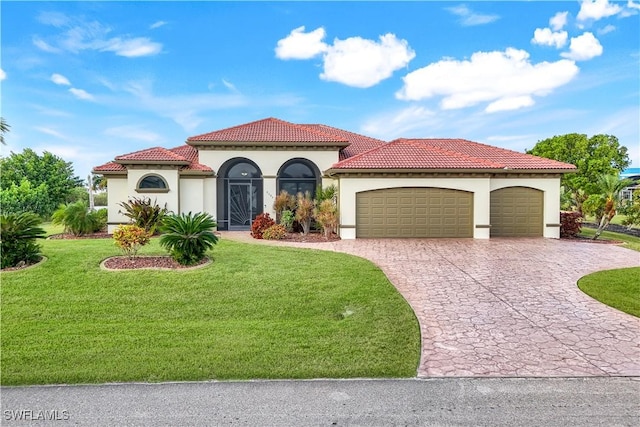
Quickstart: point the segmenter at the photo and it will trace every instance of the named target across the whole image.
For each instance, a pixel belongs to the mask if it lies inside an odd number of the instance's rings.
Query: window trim
[[[159,174],[153,173],[149,173],[142,176],[138,181],[136,185],[135,191],[138,193],[168,193],[170,190],[169,186],[165,178]],[[164,184],[166,188],[141,188],[140,185],[147,177],[155,177],[160,179]]]

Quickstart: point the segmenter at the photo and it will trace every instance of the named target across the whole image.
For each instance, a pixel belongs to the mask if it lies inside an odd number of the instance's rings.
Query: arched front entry
[[[241,158],[235,158],[224,163],[219,170],[218,189],[218,225],[220,229],[231,230],[249,230],[252,222],[258,214],[262,213],[263,197],[263,183],[262,174],[258,166],[249,159]]]

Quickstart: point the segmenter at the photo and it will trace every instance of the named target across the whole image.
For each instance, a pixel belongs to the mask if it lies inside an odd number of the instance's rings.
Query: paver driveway
[[[582,293],[575,284],[579,278],[594,271],[640,265],[640,253],[613,245],[550,239],[493,239],[489,240],[455,239],[362,239],[299,246],[327,249],[362,256],[377,264],[411,305],[419,320],[422,337],[422,356],[417,375],[423,377],[458,376],[640,376],[640,319],[608,307]]]

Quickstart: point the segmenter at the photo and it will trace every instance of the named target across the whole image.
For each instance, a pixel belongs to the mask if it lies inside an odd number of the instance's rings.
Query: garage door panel
[[[543,232],[543,191],[525,187],[509,187],[491,192],[490,201],[490,207],[491,211],[490,215],[491,229],[490,233],[491,237],[533,237],[542,236]]]
[[[454,190],[431,188],[394,188],[364,192],[356,194],[356,236],[362,238],[391,237],[473,237],[473,220],[472,215],[473,193]],[[372,209],[372,205],[383,199],[385,204]]]

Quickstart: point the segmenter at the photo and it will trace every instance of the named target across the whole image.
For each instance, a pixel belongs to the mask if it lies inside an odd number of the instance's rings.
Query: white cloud
[[[70,140],[67,136],[56,130],[51,128],[38,126],[39,127],[35,127],[36,130],[42,133],[64,140]]]
[[[149,143],[155,143],[161,141],[162,139],[161,135],[151,131],[142,128],[137,126],[129,125],[121,126],[108,128],[103,131],[105,135],[117,137],[125,139],[131,139],[143,141]]]
[[[509,111],[531,106],[535,104],[535,102],[531,96],[527,95],[522,95],[524,96],[519,96],[503,98],[493,102],[488,105],[485,110],[488,113],[503,111]]]
[[[6,72],[2,69],[0,67],[0,81],[2,81],[6,79],[7,77]]]
[[[564,11],[566,12],[559,12],[554,15],[549,21],[549,25],[553,31],[557,31],[561,30],[565,26],[567,22],[568,12]]]
[[[60,74],[55,73],[53,74],[52,74],[50,78],[52,82],[58,85],[62,85],[69,86],[71,85],[70,81],[64,76]]]
[[[54,47],[50,45],[35,35],[32,39],[33,44],[41,50],[46,52],[53,53],[59,53],[63,50]]]
[[[627,5],[628,8],[633,9],[640,10],[640,3],[635,3],[631,0],[628,0]]]
[[[571,38],[570,48],[570,52],[563,52],[560,56],[577,61],[582,61],[591,59],[602,54],[604,48],[591,32],[586,32],[580,36]]]
[[[94,96],[82,89],[72,88],[70,88],[69,91],[71,93],[77,98],[83,100],[94,100]]]
[[[548,28],[537,28],[534,33],[534,36],[532,40],[531,39],[532,43],[540,45],[554,46],[557,48],[562,48],[566,44],[568,37],[568,33],[565,31],[553,32]]]
[[[490,103],[484,111],[491,112],[522,108],[533,104],[533,96],[546,96],[555,89],[568,83],[576,76],[579,70],[573,61],[565,60],[532,64],[529,59],[529,52],[508,47],[505,51],[479,52],[474,53],[469,60],[444,59],[407,74],[403,79],[405,86],[395,94],[398,99],[416,101],[443,95],[441,103],[442,109],[453,109],[464,108],[486,102]]]
[[[285,38],[278,41],[275,50],[277,58],[284,59],[309,59],[322,54],[323,70],[319,77],[324,80],[337,82],[350,86],[364,88],[370,87],[391,76],[394,71],[404,67],[415,57],[415,53],[408,45],[407,41],[399,39],[393,34],[389,33],[379,37],[379,41],[371,40],[358,37],[351,37],[343,40],[336,38],[331,46],[323,42],[326,34],[322,27],[308,33],[304,33],[305,27],[301,26],[295,29]]]
[[[607,34],[616,30],[616,28],[614,25],[610,25],[610,24],[602,28],[597,31],[598,35],[603,35]]]
[[[394,34],[387,34],[380,37],[379,42],[358,37],[353,37],[343,40],[336,39],[324,56],[324,72],[319,76],[324,80],[337,82],[356,87],[365,88],[370,87],[391,76],[393,72],[404,67],[415,57],[415,53],[408,45],[407,40],[398,40]]]
[[[325,36],[325,32],[324,28],[320,27],[308,33],[304,33],[305,27],[301,26],[291,31],[289,35],[283,39],[279,40],[275,49],[276,57],[280,59],[309,59],[321,53],[326,51],[328,46],[322,41]]]
[[[228,89],[233,92],[238,92],[238,91],[234,84],[224,79],[222,79],[222,82],[224,86]]]
[[[165,21],[159,20],[161,21],[157,21],[151,25],[150,26],[149,28],[152,29],[156,29],[161,27],[167,24],[167,22]]]
[[[135,57],[155,55],[161,52],[162,48],[162,44],[152,41],[148,38],[144,37],[129,39],[124,39],[117,37],[108,40],[102,43],[97,43],[97,45],[104,45],[98,49],[101,51],[111,51],[120,56],[129,57]]]
[[[501,17],[497,15],[475,13],[464,4],[458,6],[447,8],[448,11],[457,16],[460,17],[459,23],[464,26],[472,26],[488,24],[497,20]]]
[[[84,50],[106,51],[113,52],[117,55],[127,57],[134,57],[155,55],[161,53],[163,45],[146,37],[117,36],[108,37],[112,32],[111,28],[97,21],[87,21],[80,18],[67,20],[46,18],[40,21],[58,28],[63,28],[62,32],[45,40],[37,36],[33,36],[33,44],[44,51],[54,53],[66,52],[79,53]]]
[[[582,0],[580,10],[577,16],[577,21],[584,21],[591,20],[595,21],[618,14],[623,10],[619,5],[610,3],[608,0]]]
[[[40,12],[36,18],[40,23],[47,25],[53,26],[59,28],[65,26],[69,23],[70,19],[68,16],[62,13],[49,11],[49,12]]]

